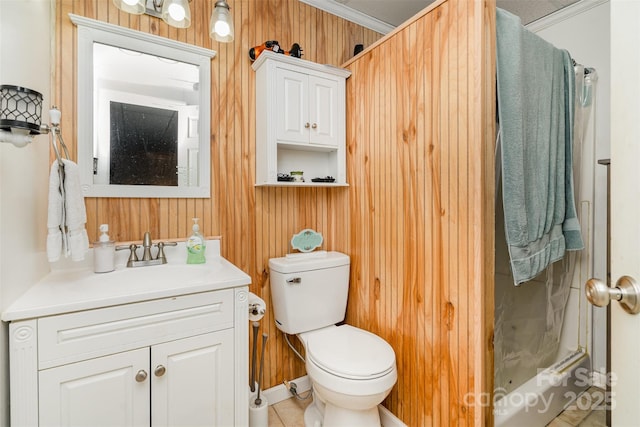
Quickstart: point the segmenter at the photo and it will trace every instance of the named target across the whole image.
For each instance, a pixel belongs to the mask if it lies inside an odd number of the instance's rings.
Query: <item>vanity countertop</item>
[[[183,242],[176,247],[165,247],[168,263],[163,265],[131,268],[125,268],[127,251],[117,251],[116,270],[108,273],[95,274],[89,262],[80,267],[55,269],[32,287],[2,313],[2,321],[13,321],[143,301],[244,286],[249,285],[252,278],[220,255],[219,240],[209,240],[207,244],[205,264],[186,265],[186,250]],[[93,258],[90,251],[86,258]]]

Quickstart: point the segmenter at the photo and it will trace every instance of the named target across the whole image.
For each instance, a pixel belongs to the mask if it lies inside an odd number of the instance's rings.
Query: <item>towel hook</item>
[[[51,143],[57,159],[59,166],[64,167],[60,150],[58,149],[58,145],[57,140],[59,139],[60,143],[60,147],[62,148],[65,160],[70,158],[69,153],[66,145],[63,140],[60,128],[60,124],[61,112],[56,106],[51,106],[53,107],[49,110],[51,125],[50,124],[51,136]]]

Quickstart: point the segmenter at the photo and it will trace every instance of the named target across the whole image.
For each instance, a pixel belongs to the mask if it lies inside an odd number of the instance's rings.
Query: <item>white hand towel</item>
[[[46,246],[47,248],[47,257],[49,262],[52,263],[57,261],[60,259],[60,255],[62,251],[62,234],[59,229],[49,229],[49,232],[47,236]]]
[[[85,254],[87,253],[89,246],[88,240],[88,236],[85,228],[83,228],[74,230],[70,230],[68,234],[68,244],[69,252],[73,261],[80,261],[84,260]]]
[[[54,161],[51,167],[49,185],[48,208],[48,216],[47,225],[48,229],[47,242],[47,255],[49,262],[54,262],[59,260],[62,249],[62,217],[63,205],[62,196],[60,192],[60,180],[58,168],[58,162]]]
[[[88,236],[85,229],[86,219],[86,210],[80,184],[78,165],[71,161],[63,159],[64,166],[61,171],[57,160],[52,164],[50,173],[49,188],[48,218],[47,223],[48,230],[47,241],[47,255],[49,262],[59,261],[61,253],[75,261],[82,261],[88,250]]]
[[[68,233],[68,251],[74,261],[82,261],[89,248],[88,236],[85,228],[86,220],[86,210],[80,182],[79,169],[76,163],[69,160],[63,159],[64,167],[65,223]]]

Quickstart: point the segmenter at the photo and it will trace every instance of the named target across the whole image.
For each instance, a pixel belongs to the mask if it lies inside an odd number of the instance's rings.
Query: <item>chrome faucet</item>
[[[138,257],[136,252],[139,245],[132,243],[129,245],[120,245],[116,247],[116,250],[121,250],[130,249],[130,255],[127,263],[127,267],[138,267],[166,264],[167,260],[164,251],[164,246],[176,246],[177,242],[160,242],[156,244],[153,244],[151,239],[150,232],[146,231],[144,235],[141,247],[143,248],[143,255],[141,261]],[[151,253],[151,249],[155,245],[158,249],[154,258]]]
[[[152,260],[151,253],[151,249],[152,243],[150,235],[148,231],[144,233],[143,242],[142,247],[143,245],[143,256],[142,261],[148,261]]]

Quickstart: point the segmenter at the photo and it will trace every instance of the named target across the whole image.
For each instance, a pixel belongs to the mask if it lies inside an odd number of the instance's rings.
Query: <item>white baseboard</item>
[[[378,405],[378,408],[380,416],[382,427],[408,427],[403,422],[387,409],[383,405]]]
[[[283,383],[263,391],[266,398],[270,405],[283,401],[292,397],[291,393],[290,393]],[[296,383],[298,395],[311,389],[311,385],[309,377],[306,375],[290,381]]]
[[[293,397],[283,383],[279,385],[272,387],[264,391],[263,393],[270,406]],[[387,409],[380,404],[378,407],[382,426],[385,427],[408,427],[404,423]],[[304,393],[311,389],[311,383],[309,377],[306,375],[293,380],[291,381],[296,383],[298,393]]]

